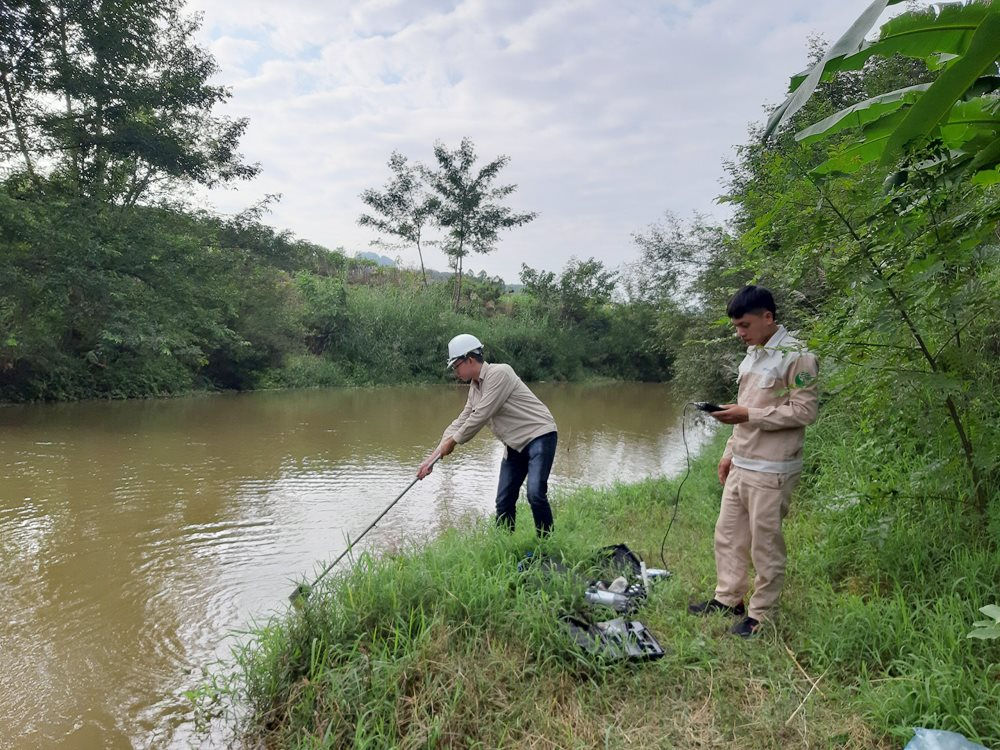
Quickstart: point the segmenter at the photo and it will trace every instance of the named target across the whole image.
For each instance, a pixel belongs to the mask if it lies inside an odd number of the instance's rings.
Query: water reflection
[[[182,691],[198,683],[201,666],[229,651],[225,634],[284,605],[293,580],[344,549],[348,535],[357,535],[412,479],[418,464],[465,401],[461,387],[420,387],[373,390],[331,390],[215,396],[159,401],[0,408],[0,594],[5,602],[0,627],[0,671],[4,676],[0,740],[19,748],[145,747],[182,744],[189,733]],[[554,494],[585,484],[604,484],[675,471],[684,458],[679,429],[680,410],[665,386],[631,384],[587,385],[537,384],[534,389],[555,415],[561,437],[550,484]],[[502,447],[486,432],[437,467],[365,539],[374,548],[423,537],[466,517],[491,512]],[[692,449],[705,437],[703,429],[688,430]]]

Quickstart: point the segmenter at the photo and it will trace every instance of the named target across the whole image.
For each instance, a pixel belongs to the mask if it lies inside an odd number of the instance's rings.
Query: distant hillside
[[[426,270],[429,279],[433,281],[444,281],[449,279],[455,274],[450,271],[440,271],[428,268]]]
[[[396,267],[396,262],[392,258],[370,251],[359,251],[355,253],[355,258],[360,259],[373,261],[380,266]]]
[[[372,261],[379,266],[396,268],[397,264],[395,260],[372,251],[358,251],[353,255],[356,259]],[[454,275],[454,271],[441,271],[430,268],[425,268],[427,276],[430,281],[447,281]],[[508,292],[518,292],[523,288],[523,284],[517,283],[505,283],[505,290]],[[467,273],[471,276],[475,276],[475,274],[470,268]],[[404,266],[415,271],[411,266]]]

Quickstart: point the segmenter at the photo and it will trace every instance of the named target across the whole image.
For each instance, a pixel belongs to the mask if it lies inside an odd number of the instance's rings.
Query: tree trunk
[[[11,86],[7,69],[0,64],[0,83],[3,89],[5,101],[22,156],[25,162],[26,167],[33,184],[38,188],[39,182],[29,150],[26,136]]]
[[[65,7],[63,3],[58,3],[59,23],[60,57],[64,75],[68,80],[69,70],[68,40],[66,28],[66,18]],[[80,186],[80,160],[81,156],[80,149],[71,143],[68,152],[71,178],[79,190]],[[69,91],[68,81],[63,82],[65,108],[67,121],[74,128],[76,127],[75,116]]]
[[[462,280],[462,268],[463,256],[459,254],[458,259],[457,274],[456,293],[454,303],[454,311],[458,312],[460,303]]]
[[[104,199],[104,185],[106,174],[107,155],[105,146],[101,142],[104,135],[104,108],[102,99],[98,99],[96,103],[95,132],[95,148],[94,157],[95,161],[94,182],[92,189],[92,196],[101,203]],[[100,78],[100,86],[104,85],[103,72]],[[102,64],[99,59],[98,65]]]
[[[104,56],[96,44],[94,48],[95,60],[95,68],[97,76],[97,86],[94,93],[95,107],[95,120],[94,181],[92,195],[99,203],[103,203],[105,199],[105,186],[107,171],[108,154],[106,145],[102,142],[105,135],[105,103],[107,92],[106,67]],[[100,22],[108,10],[103,2],[98,13]]]
[[[424,287],[427,289],[428,285],[426,273],[422,257],[421,242],[418,235],[416,242],[420,264]]]

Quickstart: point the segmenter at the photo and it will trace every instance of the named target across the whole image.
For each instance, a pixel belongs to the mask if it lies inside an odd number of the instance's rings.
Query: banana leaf
[[[903,0],[874,0],[851,26],[827,51],[818,63],[812,67],[800,85],[795,86],[789,96],[772,114],[765,127],[762,139],[766,141],[777,128],[803,106],[812,94],[824,71],[825,66],[834,60],[857,53],[864,42],[865,37],[887,6],[897,4]]]
[[[958,109],[964,102],[956,103],[981,75],[995,68],[1000,49],[1000,10],[990,10],[975,32],[964,55],[944,71],[925,93],[907,110],[907,115],[889,139],[880,159],[884,165],[890,163],[898,157],[909,143],[925,136],[944,119],[953,108]]]
[[[821,80],[830,80],[837,72],[859,70],[872,55],[887,57],[897,54],[924,60],[931,69],[937,69],[964,55],[974,34],[990,11],[989,6],[981,1],[968,4],[948,3],[902,14],[888,21],[882,26],[878,40],[862,44],[857,52],[830,60],[824,67]],[[795,91],[810,71],[792,76],[790,90]]]
[[[814,142],[845,129],[855,127],[863,127],[915,101],[921,93],[930,87],[931,83],[924,83],[896,90],[871,98],[840,111],[800,131],[795,135],[795,139],[806,144]]]

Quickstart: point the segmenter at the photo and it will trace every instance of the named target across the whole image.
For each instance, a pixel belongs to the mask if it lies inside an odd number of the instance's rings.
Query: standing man
[[[781,526],[788,509],[789,499],[800,477],[805,427],[817,419],[817,359],[776,320],[776,308],[772,294],[764,287],[746,286],[731,299],[726,311],[738,335],[749,348],[738,372],[738,401],[710,414],[719,422],[735,425],[718,466],[718,477],[724,488],[714,541],[718,583],[712,600],[688,606],[692,615],[721,612],[742,618],[729,632],[747,638],[758,632],[762,621],[774,618],[785,574],[786,549]],[[751,560],[755,570],[754,591],[746,610],[743,601],[748,589],[748,564]]]
[[[459,380],[471,383],[466,404],[459,415],[447,428],[439,445],[418,468],[417,477],[421,480],[430,473],[435,460],[450,454],[457,445],[469,442],[487,422],[496,436],[505,446],[505,454],[501,464],[496,502],[497,525],[512,532],[515,525],[516,502],[522,485],[527,477],[527,495],[537,534],[544,537],[553,531],[553,518],[547,495],[547,484],[555,453],[557,441],[556,424],[549,410],[528,388],[508,364],[488,364],[483,359],[482,343],[471,334],[460,334],[449,341],[447,365]]]

